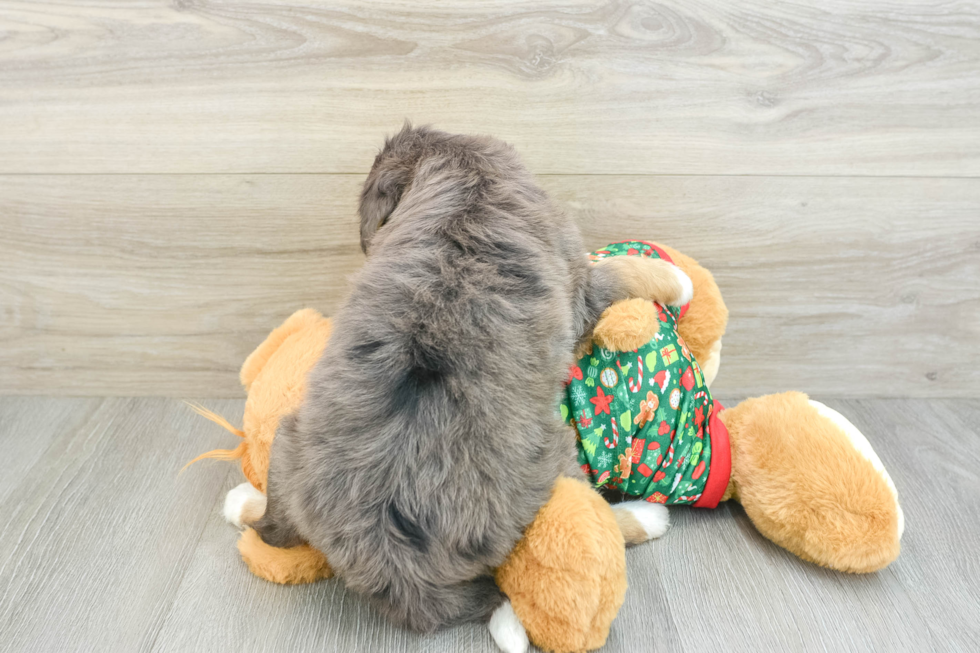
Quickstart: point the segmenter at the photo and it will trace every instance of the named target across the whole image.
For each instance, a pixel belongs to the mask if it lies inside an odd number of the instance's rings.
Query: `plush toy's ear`
[[[728,319],[728,310],[712,274],[694,259],[668,246],[660,246],[671,258],[675,264],[687,274],[694,286],[694,298],[678,325],[678,330],[704,371],[713,379],[718,370],[718,364],[720,360],[721,340],[725,332]]]
[[[307,308],[295,312],[280,326],[273,330],[269,335],[248,357],[243,364],[240,373],[240,380],[246,391],[250,390],[252,383],[272,356],[289,336],[317,322],[323,318],[316,310]]]

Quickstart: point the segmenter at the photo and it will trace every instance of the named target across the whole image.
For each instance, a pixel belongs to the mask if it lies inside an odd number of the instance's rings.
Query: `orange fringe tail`
[[[241,459],[246,450],[246,442],[242,442],[234,449],[229,450],[223,449],[218,449],[210,451],[200,455],[186,464],[181,471],[183,471],[191,465],[203,459],[214,459],[226,461]],[[234,427],[223,417],[199,405],[185,402],[193,410],[200,415],[224,428],[228,431],[239,437],[244,438],[244,432]]]

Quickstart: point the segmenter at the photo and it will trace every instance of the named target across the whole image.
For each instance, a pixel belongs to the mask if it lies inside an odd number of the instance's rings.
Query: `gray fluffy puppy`
[[[408,126],[386,142],[365,183],[360,205],[361,243],[369,259],[353,280],[351,294],[335,316],[333,335],[310,378],[307,398],[296,414],[284,420],[272,445],[266,513],[253,525],[265,543],[284,548],[305,542],[322,551],[349,588],[367,595],[390,619],[420,631],[487,617],[505,601],[492,576],[546,500],[559,474],[575,474],[574,435],[555,412],[574,350],[609,304],[634,295],[676,305],[689,299],[690,281],[664,261],[617,256],[590,267],[577,227],[540,190],[511,147],[493,138],[457,135]]]

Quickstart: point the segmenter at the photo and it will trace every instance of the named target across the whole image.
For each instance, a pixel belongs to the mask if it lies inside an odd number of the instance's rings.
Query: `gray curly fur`
[[[504,599],[491,577],[548,498],[558,475],[575,471],[574,435],[555,413],[574,347],[611,302],[626,297],[626,289],[609,273],[589,266],[578,230],[536,184],[511,147],[493,138],[457,135],[408,126],[387,140],[365,183],[360,204],[362,248],[370,255],[353,281],[350,296],[334,317],[333,336],[310,378],[308,396],[298,412],[281,425],[271,452],[267,512],[255,526],[265,543],[289,547],[305,541],[322,551],[349,588],[367,595],[390,619],[421,631],[488,617]]]

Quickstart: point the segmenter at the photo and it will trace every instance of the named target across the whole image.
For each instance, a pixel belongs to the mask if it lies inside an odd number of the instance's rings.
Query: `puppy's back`
[[[573,461],[572,442],[554,416],[559,383],[572,343],[567,264],[562,230],[568,228],[509,148],[496,141],[411,129],[390,142],[371,171],[362,206],[373,226],[361,232],[369,256],[349,300],[336,317],[335,335],[311,380],[310,395],[286,437],[294,460],[292,506],[304,537],[321,549],[350,586],[370,595],[394,618],[422,630],[487,616],[502,600],[488,573],[503,560],[548,495],[557,475]]]

